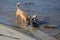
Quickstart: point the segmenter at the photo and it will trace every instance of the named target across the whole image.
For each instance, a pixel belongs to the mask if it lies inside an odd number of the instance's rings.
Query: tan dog
[[[17,11],[16,11],[16,24],[18,26],[19,23],[21,24],[21,26],[24,26],[24,24],[30,25],[30,17],[29,16],[27,16],[27,14],[19,8],[20,3],[18,2],[16,6],[17,6]],[[18,19],[21,19],[18,21]],[[19,22],[20,21],[20,22]]]

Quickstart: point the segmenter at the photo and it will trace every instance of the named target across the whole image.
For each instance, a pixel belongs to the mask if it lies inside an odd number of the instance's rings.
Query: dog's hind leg
[[[18,20],[19,16],[16,16],[16,25],[17,27],[19,23]]]

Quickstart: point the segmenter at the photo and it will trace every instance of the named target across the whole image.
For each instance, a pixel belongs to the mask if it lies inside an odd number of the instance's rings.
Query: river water
[[[42,17],[40,16],[44,17],[39,20],[44,19],[45,16],[48,20],[47,20],[50,24],[55,25],[57,25],[58,28],[60,28],[60,0],[4,0],[0,0],[0,23],[11,25],[15,25],[15,20],[16,20],[15,16],[16,12],[15,14],[16,10],[16,3],[19,1],[20,3],[20,8],[24,11],[30,16],[34,15],[34,14],[40,17]],[[59,31],[55,29],[50,30],[49,28],[49,30],[45,31],[50,34],[51,33],[55,34],[53,33],[59,33]]]
[[[40,16],[44,17],[49,16],[51,21],[51,24],[54,24],[59,25],[60,23],[60,0],[4,0],[0,0],[0,22],[5,24],[9,24],[13,25],[11,24],[15,25],[15,18],[16,4],[17,2],[20,1],[20,8],[24,11],[30,16],[32,16],[34,14],[38,16]]]

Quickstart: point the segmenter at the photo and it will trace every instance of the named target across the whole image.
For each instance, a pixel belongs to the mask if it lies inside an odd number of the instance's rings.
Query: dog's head
[[[28,16],[26,19],[26,24],[30,25],[30,18]]]

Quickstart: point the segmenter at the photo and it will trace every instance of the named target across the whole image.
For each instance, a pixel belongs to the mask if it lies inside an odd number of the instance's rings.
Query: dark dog
[[[33,27],[37,27],[38,25],[38,20],[36,15],[33,15],[32,20],[32,25]]]

